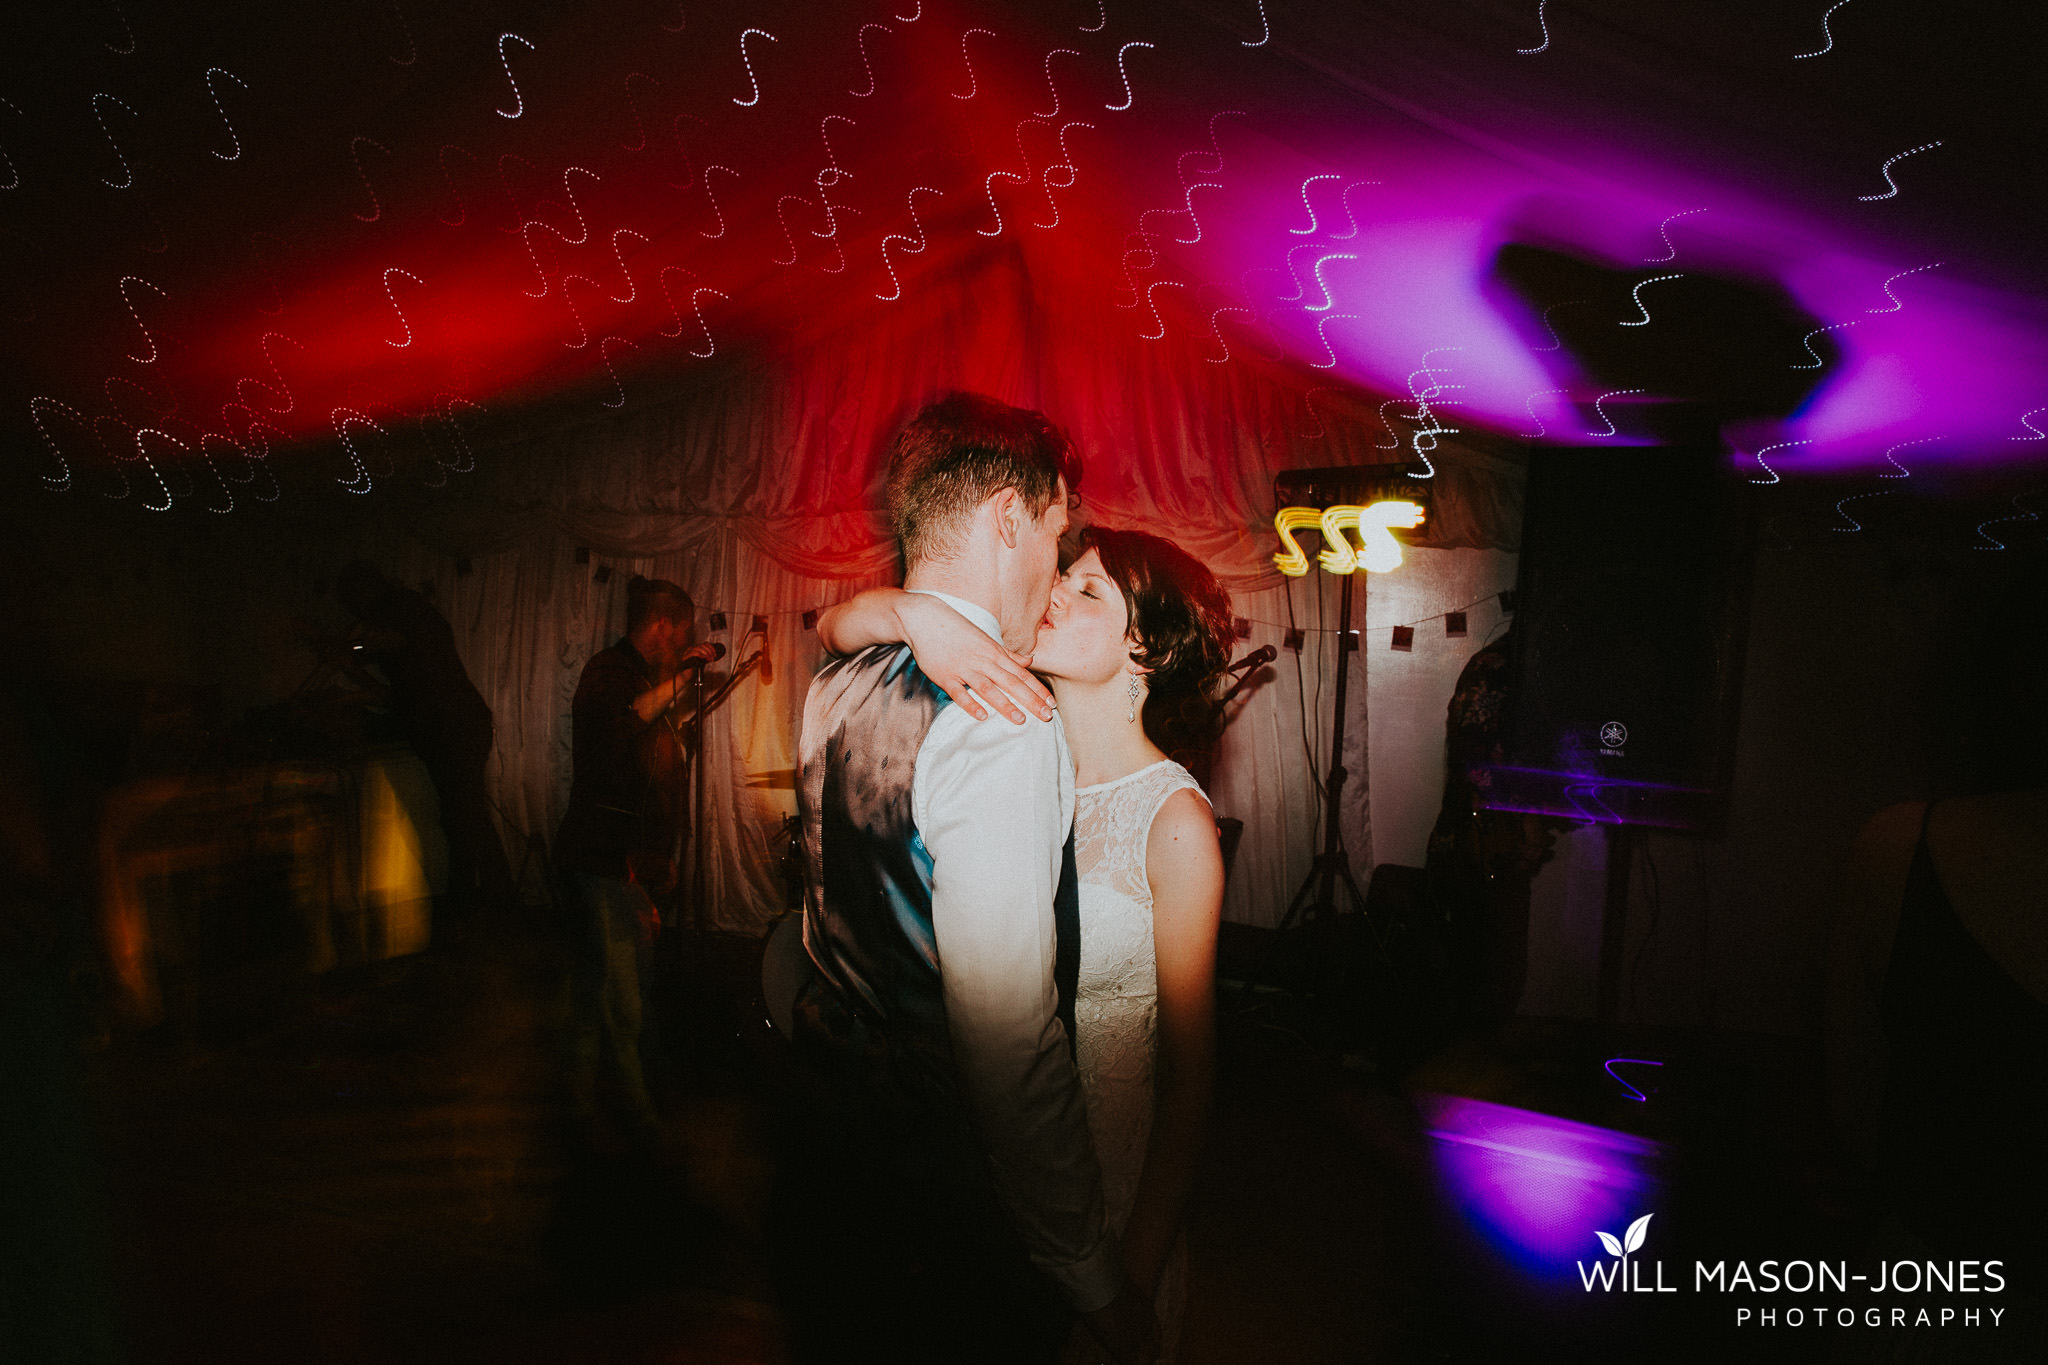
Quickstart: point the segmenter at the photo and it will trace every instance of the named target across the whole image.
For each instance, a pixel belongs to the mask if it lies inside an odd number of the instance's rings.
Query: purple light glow
[[[1485,1240],[1521,1270],[1546,1277],[1567,1275],[1574,1261],[1588,1258],[1597,1228],[1623,1225],[1652,1208],[1657,1181],[1652,1173],[1663,1155],[1659,1143],[1526,1110],[1458,1097],[1432,1094],[1419,1099],[1436,1169],[1450,1198]]]
[[[1569,402],[1588,403],[1599,392],[1548,344],[1540,322],[1519,318],[1488,277],[1498,246],[1531,235],[1618,266],[1654,259],[1681,273],[1720,273],[1775,280],[1824,327],[1841,356],[1815,397],[1787,420],[1729,433],[1733,453],[1798,443],[1785,473],[1866,470],[1899,442],[1945,436],[1942,460],[1992,461],[2018,458],[2002,445],[2022,412],[2039,405],[2048,364],[2048,314],[2036,300],[1966,282],[1953,270],[1927,274],[1928,256],[1899,260],[1892,245],[1843,216],[1823,221],[1728,168],[1628,165],[1596,146],[1552,146],[1543,156],[1468,130],[1386,127],[1356,145],[1323,145],[1315,159],[1266,139],[1255,118],[1222,139],[1231,164],[1203,207],[1204,238],[1197,246],[1150,233],[1156,276],[1240,284],[1290,356],[1382,392],[1400,393],[1417,357],[1435,348],[1456,347],[1454,413],[1467,425],[1527,435],[1530,395],[1564,386]],[[1656,327],[1655,283],[1637,295],[1642,312],[1612,319],[1618,325]],[[1373,184],[1338,208],[1314,197],[1339,184]],[[1574,423],[1539,421],[1551,441],[1580,442]],[[1813,357],[1797,347],[1781,363],[1803,369]],[[1674,240],[1670,220],[1684,216],[1686,229]],[[1304,241],[1304,197],[1314,226]],[[1204,327],[1190,315],[1169,326]],[[1263,144],[1247,156],[1243,138]]]

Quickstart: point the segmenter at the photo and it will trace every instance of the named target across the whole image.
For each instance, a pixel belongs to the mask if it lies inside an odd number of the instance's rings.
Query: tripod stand
[[[1348,911],[1363,917],[1366,912],[1365,898],[1354,880],[1342,842],[1339,803],[1348,774],[1342,763],[1347,707],[1349,655],[1357,650],[1360,640],[1351,627],[1355,573],[1343,574],[1340,593],[1338,647],[1333,730],[1325,793],[1325,820],[1321,847],[1279,927],[1281,935],[1300,923],[1321,923]],[[1340,905],[1338,895],[1340,885],[1346,900]]]

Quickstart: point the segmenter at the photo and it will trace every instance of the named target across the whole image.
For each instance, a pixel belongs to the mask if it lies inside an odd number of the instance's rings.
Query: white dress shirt
[[[1055,1279],[1078,1312],[1108,1304],[1122,1285],[1115,1239],[1107,1229],[1098,1168],[1067,1033],[1056,1012],[1054,898],[1075,804],[1073,769],[1060,718],[978,722],[957,704],[941,710],[918,751],[912,789],[912,816],[933,865],[932,920],[955,1064],[990,1165],[995,1189],[1038,1266]],[[996,617],[975,603],[932,591],[993,638],[1001,639]]]

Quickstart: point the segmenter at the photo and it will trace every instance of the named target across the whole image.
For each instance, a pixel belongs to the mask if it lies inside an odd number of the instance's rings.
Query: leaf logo
[[[1596,1235],[1609,1255],[1620,1258],[1639,1250],[1646,1241],[1648,1223],[1654,1215],[1646,1214],[1629,1224],[1622,1238],[1618,1239],[1611,1233],[1596,1229]]]

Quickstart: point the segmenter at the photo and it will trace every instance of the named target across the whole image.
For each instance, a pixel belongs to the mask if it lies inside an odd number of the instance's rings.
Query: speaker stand
[[[1280,925],[1278,932],[1283,936],[1298,923],[1322,923],[1348,911],[1363,919],[1366,915],[1365,899],[1351,872],[1342,843],[1340,800],[1348,775],[1343,762],[1348,686],[1349,655],[1358,649],[1358,638],[1351,628],[1354,586],[1357,572],[1342,575],[1339,610],[1338,654],[1335,689],[1335,706],[1330,761],[1327,769],[1325,822],[1321,847]],[[1340,886],[1346,896],[1340,905],[1338,893]]]
[[[1639,835],[1636,828],[1625,823],[1602,826],[1606,845],[1606,868],[1598,978],[1598,1025],[1611,1036],[1620,1026],[1627,914],[1634,861]]]

